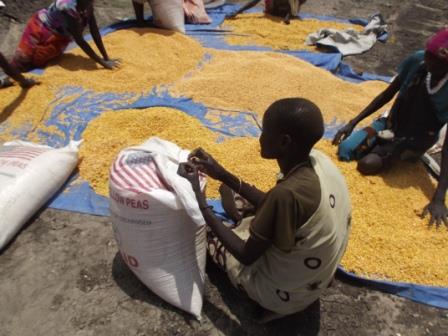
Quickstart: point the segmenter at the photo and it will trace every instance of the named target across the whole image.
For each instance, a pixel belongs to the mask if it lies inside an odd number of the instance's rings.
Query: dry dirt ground
[[[141,284],[127,268],[118,254],[108,218],[45,209],[35,217],[0,256],[0,336],[53,335],[288,335],[416,335],[448,335],[448,312],[418,304],[393,296],[373,291],[339,280],[325,294],[321,300],[303,312],[264,326],[257,325],[253,319],[257,309],[254,304],[238,296],[224,276],[215,269],[208,269],[208,275],[202,323],[192,320],[188,315],[166,304]],[[387,44],[378,44],[367,54],[346,59],[358,71],[366,71],[392,75],[399,61],[410,52],[422,47],[428,36],[446,23],[448,4],[446,0],[397,1],[361,0],[309,0],[303,9],[314,13],[347,17],[364,17],[376,11],[383,13],[391,28],[391,38]],[[3,0],[8,7],[0,12],[0,50],[9,54],[16,43],[27,17],[36,9],[49,2],[44,0]],[[107,1],[97,0],[98,21],[103,25],[131,14],[130,1],[116,0]]]

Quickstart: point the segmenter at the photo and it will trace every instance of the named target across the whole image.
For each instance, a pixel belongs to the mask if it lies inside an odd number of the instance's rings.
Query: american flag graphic
[[[160,174],[156,165],[150,153],[142,152],[122,152],[115,161],[112,166],[110,172],[110,179],[118,188],[132,191],[138,194],[142,193],[146,193],[156,189],[173,190],[166,183]]]
[[[0,150],[0,158],[20,159],[22,160],[29,161],[37,157],[43,153],[48,151],[48,149],[44,148],[33,147],[27,146],[5,146],[3,150]]]

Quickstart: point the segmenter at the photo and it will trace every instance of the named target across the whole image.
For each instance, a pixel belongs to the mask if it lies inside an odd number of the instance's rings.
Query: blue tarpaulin
[[[143,108],[155,106],[163,106],[176,108],[197,118],[208,128],[225,136],[259,136],[259,130],[257,116],[251,112],[222,110],[224,112],[233,112],[223,114],[218,122],[213,122],[206,118],[208,111],[216,108],[200,104],[188,98],[177,98],[170,96],[168,92],[159,92],[149,89],[147,94],[135,98],[130,94],[98,93],[78,87],[63,87],[52,104],[51,116],[46,123],[47,127],[52,125],[61,131],[59,135],[40,133],[41,139],[49,145],[59,147],[67,144],[71,140],[79,140],[84,130],[90,121],[106,110],[117,110]],[[105,216],[109,215],[108,199],[95,193],[85,181],[80,180],[77,172],[68,183],[61,193],[54,198],[49,205],[52,208],[96,215]],[[412,300],[437,307],[448,309],[448,288],[444,288],[366,279],[340,269],[340,273],[351,280],[371,288],[405,297]],[[272,49],[256,46],[230,46],[224,41],[225,32],[220,27],[226,14],[233,12],[237,9],[237,5],[225,5],[209,12],[213,22],[209,25],[186,25],[187,34],[198,40],[205,46],[211,48],[230,50],[247,50],[264,51]],[[347,65],[343,63],[340,53],[317,53],[305,51],[277,51],[297,57],[325,69],[346,80],[357,82],[376,79],[389,82],[390,78],[371,74],[357,74]],[[135,22],[128,20],[107,27],[101,30],[102,35],[111,33],[117,30],[132,27]],[[365,25],[366,20],[341,20],[333,17],[329,17],[301,14],[305,18],[346,22]],[[330,139],[341,125],[337,120],[326,125],[325,137]],[[220,217],[225,215],[219,200],[209,200]],[[26,135],[27,129],[17,130],[17,135]],[[74,97],[68,103],[63,101],[66,96]],[[130,98],[134,98],[134,103],[129,104]]]

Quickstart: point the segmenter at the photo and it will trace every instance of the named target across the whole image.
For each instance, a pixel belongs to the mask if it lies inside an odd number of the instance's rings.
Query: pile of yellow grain
[[[283,23],[282,18],[261,13],[240,14],[236,19],[226,20],[223,24],[231,29],[235,35],[229,35],[225,40],[232,45],[253,45],[269,47],[278,50],[314,50],[315,46],[309,46],[305,45],[306,37],[310,34],[326,28],[330,28],[339,30],[352,29],[360,31],[364,28],[358,25],[352,25],[339,22],[315,20],[317,19],[291,20],[289,25]]]
[[[428,175],[421,164],[402,164],[380,176],[361,176],[356,169],[356,163],[344,163],[338,161],[335,153],[336,149],[327,141],[322,141],[316,147],[328,154],[343,172],[350,190],[353,209],[352,231],[347,251],[342,264],[348,270],[371,278],[410,282],[429,285],[448,286],[448,261],[445,257],[448,252],[448,232],[447,228],[435,229],[428,229],[427,222],[420,219],[419,214],[434,192],[435,183]],[[157,136],[174,142],[184,148],[191,149],[200,146],[214,156],[218,162],[244,180],[266,191],[275,184],[275,178],[278,168],[275,161],[269,161],[260,159],[258,138],[230,138],[221,143],[216,143],[216,135],[203,126],[198,120],[178,110],[160,107],[141,110],[108,111],[89,124],[83,135],[85,141],[81,149],[80,174],[90,183],[98,194],[108,195],[108,173],[110,165],[121,149],[141,143],[151,136]],[[218,197],[218,182],[209,178],[206,196],[213,198]]]
[[[435,183],[426,172],[422,164],[408,163],[401,163],[389,171],[377,176],[363,176],[357,171],[355,162],[346,163],[338,161],[336,155],[336,148],[327,141],[321,141],[317,147],[331,157],[344,174],[350,191],[353,211],[352,229],[347,250],[342,263],[345,269],[370,278],[409,282],[421,284],[448,287],[448,229],[444,227],[438,229],[434,228],[428,228],[428,221],[420,218],[423,207],[427,205],[432,196],[435,189]]]
[[[245,52],[219,51],[209,50],[212,57],[211,61],[200,70],[195,71],[192,75],[176,83],[172,89],[174,95],[191,97],[196,101],[203,103],[211,108],[225,108],[255,112],[261,117],[268,106],[277,99],[288,97],[301,97],[309,99],[318,105],[322,111],[326,122],[331,122],[336,118],[343,121],[347,121],[357,115],[375,97],[388,86],[385,82],[371,81],[356,84],[341,80],[330,73],[292,56],[270,52]]]
[[[276,160],[266,160],[261,158],[258,138],[239,137],[237,138],[230,138],[220,144],[212,143],[202,146],[206,150],[229,171],[239,177],[246,182],[254,185],[266,192],[275,185],[279,169]],[[217,181],[209,179],[207,189],[207,197],[214,198],[219,198],[218,188],[219,184]]]
[[[92,60],[79,48],[74,49],[66,54],[53,65],[47,68],[43,77],[43,81],[63,85],[74,85],[102,92],[148,92],[155,86],[162,84],[169,84],[179,79],[197,66],[202,58],[204,52],[202,47],[197,41],[182,34],[165,30],[148,28],[146,29],[135,29],[121,30],[108,35],[103,38],[104,44],[110,58],[119,58],[122,62],[118,69],[110,70],[104,68]]]
[[[121,58],[122,63],[119,69],[113,70],[106,70],[91,60],[78,48],[74,49],[57,60],[55,64],[48,67],[43,75],[38,78],[42,84],[25,91],[17,85],[0,91],[0,142],[20,137],[13,132],[18,129],[29,131],[34,130],[28,135],[28,139],[35,141],[39,140],[36,135],[38,130],[58,132],[53,128],[48,128],[43,125],[52,112],[56,92],[65,85],[71,85],[80,86],[100,92],[132,92],[137,93],[148,92],[157,85],[167,85],[179,79],[195,68],[202,59],[204,51],[200,44],[194,40],[182,34],[156,29],[132,29],[118,31],[103,38],[110,57],[115,58]],[[67,97],[66,104],[72,99],[77,98],[77,95]],[[58,100],[58,104],[64,103]]]
[[[125,148],[140,144],[153,135],[173,142],[183,148],[191,150],[201,146],[209,152],[228,169],[237,173],[246,181],[260,185],[267,191],[275,182],[275,177],[277,169],[275,161],[266,162],[259,157],[258,144],[258,139],[242,138],[231,139],[219,144],[215,143],[217,135],[202,125],[200,121],[179,110],[161,107],[156,107],[143,110],[127,110],[106,112],[92,121],[83,133],[84,142],[81,148],[80,155],[82,159],[79,168],[81,176],[86,179],[98,194],[108,196],[108,178],[109,168],[119,151]],[[218,183],[209,179],[209,185],[207,189],[207,196],[213,198],[218,197]]]
[[[51,86],[45,85],[36,86],[29,90],[23,90],[17,85],[9,88],[1,89],[0,98],[0,143],[17,138],[11,133],[18,130],[29,131],[35,129],[41,125],[43,120],[50,115],[52,107],[51,103],[55,97],[54,90]]]

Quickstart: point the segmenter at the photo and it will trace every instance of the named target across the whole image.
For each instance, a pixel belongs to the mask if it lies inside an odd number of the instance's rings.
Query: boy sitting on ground
[[[319,108],[309,100],[298,98],[288,98],[277,101],[270,106],[264,115],[262,132],[260,137],[261,157],[276,160],[283,176],[269,192],[265,193],[243,181],[225,169],[202,149],[196,149],[191,153],[189,162],[180,165],[179,174],[190,181],[208,228],[208,251],[211,257],[227,274],[234,286],[243,291],[266,310],[260,321],[264,322],[303,310],[319,298],[325,288],[329,286],[347,245],[350,226],[351,209],[348,191],[343,177],[328,157],[311,148],[322,138],[324,131],[323,119]],[[215,216],[199,186],[198,171],[206,173],[209,177],[219,180],[250,203],[254,208],[255,216],[243,218],[233,230]]]

